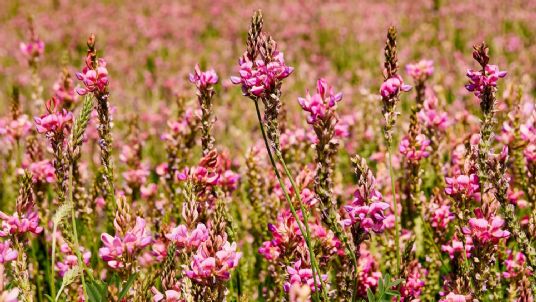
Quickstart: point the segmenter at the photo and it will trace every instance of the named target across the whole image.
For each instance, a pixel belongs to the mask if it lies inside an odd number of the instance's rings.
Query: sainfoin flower
[[[18,302],[18,298],[20,291],[20,289],[18,288],[13,288],[9,290],[6,290],[0,293],[0,301],[5,302]]]
[[[45,48],[45,43],[41,40],[37,38],[35,38],[26,43],[22,42],[20,43],[19,47],[21,51],[26,57],[31,58],[38,58],[43,55]]]
[[[399,75],[397,75],[392,77],[385,80],[382,84],[380,88],[380,93],[383,98],[389,99],[397,95],[401,92],[405,92],[410,91],[412,87],[410,85],[404,84],[402,77]]]
[[[336,93],[333,91],[333,87],[329,86],[324,79],[319,79],[317,82],[317,89],[316,93],[312,95],[308,92],[305,98],[298,97],[298,101],[303,110],[310,114],[307,118],[307,122],[311,124],[315,123],[316,119],[321,119],[327,114],[328,110],[335,107],[338,102],[342,99],[342,93]]]
[[[308,285],[313,292],[316,291],[315,282],[317,287],[320,283],[320,280],[318,279],[318,275],[315,275],[316,281],[313,277],[312,270],[311,268],[302,268],[302,262],[303,261],[299,260],[294,263],[294,266],[287,266],[287,272],[289,275],[288,281],[284,285],[284,289],[288,292],[293,285]],[[322,281],[327,281],[327,274],[321,274],[320,277]]]
[[[449,222],[455,219],[455,215],[454,213],[450,211],[450,206],[448,205],[443,205],[439,206],[434,204],[434,206],[431,210],[430,218],[430,222],[431,226],[437,229],[443,230],[447,228]]]
[[[42,133],[59,133],[70,126],[72,123],[73,117],[72,112],[65,110],[58,111],[59,105],[59,100],[54,97],[46,101],[46,106],[48,113],[43,115],[39,117],[35,117],[34,120],[36,127],[37,132]]]
[[[431,151],[430,140],[423,134],[418,134],[412,143],[408,137],[404,137],[400,143],[399,148],[400,153],[405,156],[408,160],[413,161],[419,161],[429,156]]]
[[[532,274],[531,270],[527,267],[526,262],[527,260],[525,255],[521,252],[514,253],[514,252],[508,249],[508,258],[504,262],[506,269],[503,273],[503,277],[509,279],[514,278],[521,274]]]
[[[429,77],[433,74],[434,71],[433,62],[432,60],[422,60],[416,63],[406,65],[406,71],[410,76],[416,80],[423,80]]]
[[[195,229],[190,232],[185,225],[180,225],[172,229],[171,228],[171,232],[166,234],[165,237],[176,244],[177,248],[182,249],[180,248],[193,249],[199,247],[199,245],[207,240],[209,236],[208,230],[203,223],[199,223]]]
[[[486,65],[484,72],[480,71],[476,71],[469,69],[466,74],[469,79],[469,84],[465,85],[466,89],[471,92],[473,92],[475,96],[479,97],[487,87],[496,87],[499,78],[503,78],[507,75],[507,71],[500,71],[498,65]]]
[[[446,177],[445,180],[446,184],[445,193],[456,198],[462,198],[466,199],[473,198],[478,201],[480,201],[479,182],[478,176],[476,174],[472,174],[466,175],[462,174],[454,177]]]
[[[19,253],[15,250],[11,248],[11,241],[7,240],[8,241],[0,242],[0,264],[4,264],[17,258],[18,254]]]
[[[106,233],[102,233],[101,237],[104,247],[99,249],[99,255],[110,267],[115,269],[124,267],[124,256],[129,255],[133,255],[148,245],[152,242],[152,237],[146,229],[146,223],[144,219],[136,216],[136,223],[132,229],[127,231],[123,237],[117,235],[113,236]]]
[[[63,243],[60,247],[62,257],[62,261],[57,261],[55,269],[57,270],[60,277],[63,277],[66,272],[74,267],[78,266],[78,258],[75,252],[74,254],[71,249],[67,243]],[[82,259],[87,266],[91,257],[91,252],[80,246],[80,252],[82,256]]]
[[[157,288],[153,286],[151,289],[152,294],[153,292],[153,297],[152,301],[157,302],[161,301],[166,302],[180,302],[185,301],[181,299],[180,291],[179,293],[177,290],[167,290],[163,293],[159,292]]]
[[[213,254],[208,249],[205,242],[199,246],[197,252],[193,257],[190,267],[185,273],[189,278],[202,282],[206,280],[209,280],[214,277],[221,280],[229,280],[231,272],[238,264],[238,262],[242,255],[242,253],[236,251],[236,244],[234,241],[232,244],[226,241],[221,248]]]
[[[230,77],[233,84],[241,84],[244,95],[252,95],[258,97],[264,96],[266,92],[274,88],[277,83],[290,75],[294,69],[286,65],[285,62],[283,53],[275,50],[272,56],[272,60],[268,63],[261,59],[257,59],[252,62],[245,53],[239,60],[240,71],[239,69],[239,76]]]
[[[456,294],[452,292],[450,292],[450,293],[440,300],[440,302],[465,302],[467,301],[465,296],[464,295]]]
[[[468,226],[462,228],[462,231],[465,235],[473,237],[473,241],[477,241],[484,244],[489,243],[496,244],[500,239],[509,238],[510,232],[501,228],[505,225],[505,220],[498,216],[493,216],[489,218],[485,218],[483,214],[481,209],[477,208],[475,212],[476,217],[469,219]]]
[[[44,230],[39,224],[39,218],[37,212],[31,210],[20,216],[17,212],[10,216],[0,211],[0,218],[2,222],[0,233],[0,237],[4,237],[13,234],[19,234],[28,233],[39,234]]]
[[[78,87],[76,90],[78,94],[83,95],[87,94],[89,92],[95,92],[104,93],[108,85],[108,71],[106,67],[107,64],[105,60],[100,57],[97,61],[97,65],[95,68],[88,63],[90,62],[86,60],[86,65],[83,69],[82,72],[78,72],[75,74],[78,80],[82,81],[85,87],[86,88]]]
[[[202,72],[199,66],[200,65],[196,65],[194,71],[194,73],[190,73],[189,75],[189,79],[191,83],[195,84],[198,90],[204,90],[214,85],[218,82],[218,77],[216,73],[213,69],[209,69],[209,70]]]
[[[360,227],[367,232],[371,230],[377,233],[382,232],[385,227],[383,222],[386,217],[383,211],[390,207],[388,203],[383,202],[383,197],[380,192],[374,189],[372,185],[370,190],[363,190],[361,187],[354,192],[354,197],[351,203],[344,208],[348,214],[349,218],[342,221],[344,225],[349,226],[358,223]]]
[[[449,244],[443,245],[441,246],[441,250],[448,253],[450,258],[454,260],[455,256],[463,252],[465,252],[468,258],[473,247],[473,243],[471,237],[467,237],[464,239],[466,239],[465,243],[459,240],[457,236],[455,235],[452,240]]]
[[[56,181],[55,169],[52,163],[48,160],[44,160],[31,163],[29,167],[29,171],[31,172],[33,182],[41,182],[52,183]]]

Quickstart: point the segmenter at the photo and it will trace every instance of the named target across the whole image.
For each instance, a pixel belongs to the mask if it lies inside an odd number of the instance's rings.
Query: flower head
[[[310,115],[307,119],[308,123],[312,124],[316,122],[317,119],[321,119],[325,117],[332,108],[335,108],[336,104],[342,99],[342,93],[334,93],[333,87],[329,86],[324,79],[319,79],[317,82],[317,92],[311,96],[308,91],[306,98],[298,98],[298,102],[304,111],[309,112]]]
[[[11,241],[7,240],[8,241],[0,242],[0,264],[4,264],[17,258],[18,254],[19,253],[15,250],[11,248]]]
[[[382,97],[386,99],[390,99],[397,95],[401,92],[405,92],[410,91],[412,87],[410,85],[404,84],[402,77],[400,75],[396,75],[392,77],[385,80],[382,84],[380,88],[380,93]]]
[[[105,60],[100,58],[96,61],[97,63],[95,67],[90,61],[86,60],[86,66],[82,70],[82,72],[78,72],[75,74],[78,80],[82,81],[85,87],[85,88],[80,87],[75,90],[80,95],[84,95],[88,93],[98,92],[99,93],[105,93],[109,83],[108,76],[108,71],[106,67],[107,64]]]
[[[210,69],[206,71],[201,71],[199,65],[195,65],[194,73],[190,73],[189,75],[189,79],[191,83],[195,84],[198,90],[201,91],[208,89],[211,90],[213,85],[215,85],[218,81],[218,77],[216,73],[213,69]]]
[[[406,71],[414,80],[418,81],[422,81],[426,79],[432,75],[434,71],[433,61],[429,60],[422,60],[416,63],[406,65]]]
[[[507,71],[500,71],[498,65],[486,65],[483,71],[476,71],[469,69],[466,74],[469,79],[469,84],[465,85],[466,89],[471,92],[473,92],[475,96],[480,97],[485,89],[492,87],[496,87],[498,82],[499,78],[503,78],[507,75]]]

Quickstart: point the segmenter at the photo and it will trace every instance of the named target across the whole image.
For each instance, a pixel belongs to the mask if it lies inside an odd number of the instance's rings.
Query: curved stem
[[[311,265],[313,276],[313,280],[315,289],[318,289],[316,277],[315,270],[319,277],[319,281],[322,283],[316,264],[314,254],[308,233],[304,229],[289,196],[285,185],[281,178],[271,151],[263,124],[259,108],[258,101],[254,100],[257,116],[265,144],[270,160],[272,166],[277,179],[284,193],[286,199],[288,203],[292,214],[297,223],[301,233],[305,239],[311,260]],[[318,290],[314,291],[318,301]]]
[[[395,273],[398,278],[399,276],[400,268],[401,264],[400,245],[399,227],[398,222],[398,209],[396,197],[396,193],[394,173],[393,169],[392,160],[392,152],[391,143],[388,144],[389,166],[389,170],[391,182],[392,195],[394,215],[395,231],[395,240],[396,264]]]

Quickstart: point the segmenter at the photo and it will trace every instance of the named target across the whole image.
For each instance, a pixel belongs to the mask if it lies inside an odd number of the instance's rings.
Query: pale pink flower
[[[226,281],[230,279],[231,270],[235,268],[238,264],[238,262],[242,255],[242,253],[236,251],[236,242],[231,244],[226,241],[221,248],[213,254],[204,246],[206,242],[202,243],[199,247],[196,254],[193,257],[190,269],[185,271],[186,276],[190,278],[201,282],[215,278]]]
[[[83,68],[82,72],[78,72],[75,74],[78,80],[82,81],[85,87],[85,88],[80,87],[76,89],[76,92],[81,95],[84,95],[90,92],[95,92],[104,93],[106,90],[109,82],[108,77],[108,71],[106,67],[107,64],[105,60],[100,57],[97,61],[97,66],[95,67],[88,65],[89,62],[86,62],[86,66]]]
[[[58,273],[60,277],[63,277],[66,272],[75,267],[78,266],[78,258],[76,254],[72,252],[72,251],[67,243],[63,243],[60,247],[61,255],[61,260],[56,262],[55,268]],[[88,266],[91,256],[91,252],[85,249],[84,247],[80,246],[80,254],[81,252],[83,262]]]
[[[41,57],[43,55],[45,48],[45,43],[41,40],[37,38],[31,40],[27,43],[21,42],[19,46],[19,47],[21,51],[27,58],[31,58],[32,59]]]
[[[198,248],[200,244],[204,242],[208,239],[209,235],[208,229],[206,227],[203,223],[199,223],[195,229],[189,232],[185,225],[180,225],[172,229],[170,233],[166,234],[165,237],[176,244],[177,248],[181,249],[184,248],[189,249],[193,249]]]
[[[470,251],[471,251],[473,247],[473,243],[471,238],[466,236],[466,240],[465,245],[462,241],[458,240],[457,236],[455,235],[451,242],[449,244],[441,246],[441,250],[448,253],[450,258],[454,260],[455,256],[463,252],[465,252],[467,257],[471,256],[470,255]]]
[[[422,60],[416,63],[406,65],[406,71],[410,76],[416,80],[424,80],[432,75],[434,71],[433,61],[431,60]]]
[[[452,292],[449,293],[449,294],[439,301],[440,302],[465,302],[467,301],[465,296],[464,295],[456,294]]]
[[[402,139],[399,146],[399,152],[403,155],[410,161],[419,161],[429,156],[431,151],[430,140],[423,134],[418,134],[415,140],[412,145],[407,136]]]
[[[299,260],[294,263],[294,266],[287,266],[287,272],[289,276],[288,281],[284,285],[284,289],[288,292],[293,285],[308,285],[313,292],[316,291],[315,282],[318,287],[320,284],[320,280],[317,274],[316,276],[315,274],[316,280],[313,278],[312,269],[310,268],[302,268],[302,262],[303,261]],[[327,279],[327,274],[321,274],[320,276],[321,280],[325,282]]]
[[[11,248],[11,241],[7,240],[8,241],[0,242],[0,264],[4,264],[8,262],[16,259],[18,255],[17,251]]]
[[[172,290],[167,290],[163,293],[157,290],[157,288],[153,286],[151,289],[152,294],[153,292],[153,297],[152,301],[155,302],[160,302],[158,301],[167,302],[182,302],[186,300],[181,299],[181,296],[179,291],[171,289]]]
[[[492,216],[486,219],[483,214],[481,209],[477,208],[475,212],[476,217],[472,218],[468,221],[469,225],[462,228],[462,232],[466,235],[472,237],[473,241],[477,241],[484,244],[489,243],[493,244],[497,244],[500,239],[509,238],[510,232],[501,228],[505,225],[505,220],[498,216]]]
[[[445,180],[446,184],[445,193],[450,196],[457,198],[468,199],[473,198],[477,201],[480,201],[479,182],[478,176],[475,174],[464,175],[462,174],[454,177],[446,177]]]
[[[0,294],[0,301],[5,302],[17,302],[19,301],[18,298],[20,291],[20,289],[18,288],[11,288],[13,289],[2,291]]]
[[[19,217],[19,213],[15,213],[11,216],[8,215],[0,211],[0,218],[2,222],[0,233],[0,237],[5,237],[12,234],[21,234],[29,232],[35,234],[40,234],[43,230],[43,228],[39,226],[39,218],[37,212],[30,210]]]

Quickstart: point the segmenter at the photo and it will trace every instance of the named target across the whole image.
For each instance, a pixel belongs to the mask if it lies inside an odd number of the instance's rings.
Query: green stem
[[[80,273],[83,290],[85,300],[87,296],[87,293],[84,274],[85,270],[85,265],[83,261],[82,256],[80,252],[80,248],[78,238],[76,223],[76,210],[74,205],[73,196],[73,167],[74,166],[70,165],[69,180],[69,201],[71,204],[71,221],[72,225],[75,248],[75,252],[77,256],[78,260],[78,264],[81,269]]]
[[[395,273],[398,278],[399,276],[400,268],[401,264],[400,245],[399,227],[398,222],[398,207],[396,199],[396,195],[395,180],[392,162],[392,150],[391,143],[388,143],[389,167],[390,178],[391,180],[392,197],[394,213],[395,233],[395,242],[396,262]]]
[[[52,239],[52,244],[51,265],[50,275],[51,289],[51,296],[54,297],[56,296],[55,275],[55,269],[54,271],[55,266],[55,262],[56,244],[56,239],[57,225],[55,222],[53,226]]]
[[[318,289],[316,277],[315,270],[319,277],[319,281],[322,283],[320,276],[320,274],[314,264],[316,263],[312,247],[308,233],[304,229],[289,196],[285,185],[281,178],[271,151],[263,124],[259,108],[258,101],[254,100],[257,116],[267,151],[275,174],[282,189],[286,199],[288,203],[292,214],[306,242],[307,247],[310,255],[311,261],[311,267],[313,275],[313,280],[315,288]],[[319,290],[315,290],[315,295],[317,300],[319,300],[318,291]]]
[[[302,199],[301,198],[301,192],[299,188],[296,184],[280,152],[276,151],[276,155],[279,161],[282,165],[286,174],[290,181],[296,195],[299,201],[300,209],[303,215],[304,219],[304,223],[307,235],[310,239],[310,229],[308,223],[308,211],[304,208]],[[320,272],[318,268],[318,264],[313,253],[311,256],[311,262],[316,268],[324,297],[325,300],[328,297],[325,297],[326,289],[321,279]]]

